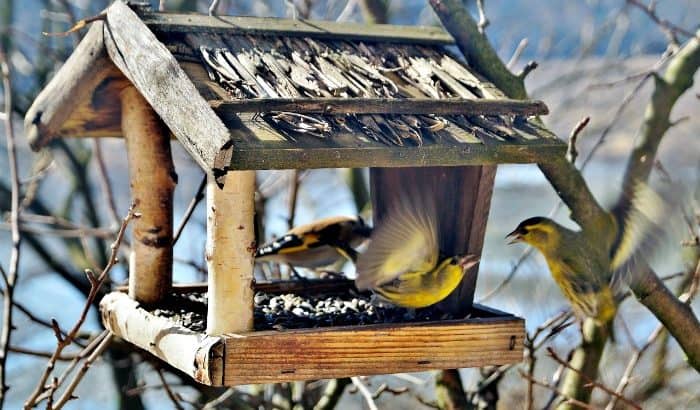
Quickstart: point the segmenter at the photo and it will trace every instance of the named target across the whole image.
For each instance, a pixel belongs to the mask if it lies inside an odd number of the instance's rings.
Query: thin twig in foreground
[[[177,243],[187,223],[191,217],[199,202],[201,202],[204,197],[204,192],[206,185],[207,180],[207,176],[205,174],[194,196],[190,202],[187,209],[184,214],[182,220],[177,228],[173,237],[173,247]]]
[[[588,386],[594,388],[598,388],[602,390],[611,396],[615,397],[635,409],[641,410],[641,406],[628,399],[604,385],[592,379],[586,374],[573,367],[566,361],[562,359],[556,354],[552,348],[547,348],[548,355],[558,363],[564,366],[568,369],[575,372],[579,373],[586,381]]]
[[[175,393],[173,392],[164,376],[162,368],[155,368],[156,372],[158,375],[164,390],[171,401],[174,407],[178,410],[184,410],[184,409]]]
[[[6,275],[3,270],[4,290],[2,332],[0,336],[0,408],[3,408],[6,393],[9,387],[7,383],[7,368],[6,364],[13,326],[12,322],[14,287],[17,279],[20,256],[21,237],[19,227],[20,201],[20,192],[17,157],[12,112],[12,84],[9,66],[4,49],[0,45],[0,69],[3,79],[5,114],[5,130],[8,158],[9,172],[11,187],[11,209],[10,213],[11,233],[11,240],[12,244],[9,265]]]
[[[375,403],[372,394],[364,383],[357,377],[351,377],[352,382],[365,399],[370,410],[379,410]]]
[[[85,321],[94,301],[112,268],[117,262],[118,249],[124,237],[125,232],[128,225],[131,220],[141,215],[134,212],[134,204],[132,204],[126,216],[123,220],[115,241],[111,246],[111,253],[107,264],[102,272],[97,277],[91,270],[86,270],[86,274],[90,283],[91,287],[84,306],[78,319],[66,337],[61,336],[58,325],[54,320],[55,326],[55,333],[57,340],[57,346],[54,352],[54,355],[49,361],[37,384],[36,388],[24,404],[24,409],[29,409],[37,405],[37,401],[40,396],[47,389],[46,384],[54,369],[57,357],[59,357],[64,349],[71,344]]]
[[[548,384],[548,383],[540,381],[520,371],[521,376],[531,381],[533,384],[538,385],[554,392],[558,397],[562,397],[565,402],[579,407],[583,409],[591,410],[595,410],[595,407],[583,402],[565,395],[557,388]]]
[[[70,400],[76,398],[73,394],[78,385],[91,366],[102,354],[112,341],[113,335],[111,331],[102,341],[93,352],[85,361],[79,372],[78,372],[69,385],[66,390],[52,408],[56,410],[61,408]]]

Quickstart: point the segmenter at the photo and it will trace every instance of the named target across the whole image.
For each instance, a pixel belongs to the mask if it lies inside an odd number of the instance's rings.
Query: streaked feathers
[[[276,240],[268,243],[257,249],[256,256],[257,261],[273,261],[312,269],[330,265],[342,257],[355,261],[356,255],[354,248],[358,246],[368,238],[372,230],[361,218],[350,216],[335,216],[318,220],[311,223],[295,227]]]

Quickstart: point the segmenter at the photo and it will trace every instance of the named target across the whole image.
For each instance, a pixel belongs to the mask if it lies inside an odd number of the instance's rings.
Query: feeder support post
[[[122,130],[126,141],[131,191],[136,210],[141,216],[132,223],[133,231],[129,264],[129,295],[138,302],[145,304],[152,304],[160,301],[169,293],[172,283],[172,274],[173,252],[172,248],[173,226],[173,194],[177,179],[171,155],[169,131],[152,108],[135,87],[129,86],[121,92],[122,118]]]
[[[255,171],[231,171],[217,180],[224,186],[219,185],[213,176],[209,177],[206,196],[207,206],[207,232],[206,257],[208,272],[208,293],[207,334],[216,335],[227,333],[247,332],[253,330],[253,272],[255,247],[254,217]]]

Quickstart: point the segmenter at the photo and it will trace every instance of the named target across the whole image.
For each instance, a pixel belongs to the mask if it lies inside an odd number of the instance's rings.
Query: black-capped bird
[[[434,204],[430,201],[421,204],[406,198],[394,207],[380,226],[376,227],[368,250],[358,257],[356,285],[359,290],[370,289],[384,299],[399,306],[410,308],[420,308],[432,305],[446,298],[458,285],[467,270],[478,262],[478,258],[472,255],[460,256],[446,256],[440,252],[438,238],[438,220]]]
[[[592,229],[588,231],[573,231],[545,217],[530,218],[522,222],[506,238],[512,239],[509,243],[523,242],[537,248],[545,258],[553,278],[571,304],[577,316],[593,318],[598,325],[610,325],[615,316],[620,296],[625,286],[631,283],[636,265],[646,253],[651,252],[662,236],[664,219],[669,217],[670,203],[664,200],[645,184],[639,183],[630,197],[608,214],[614,236],[606,239],[604,229]]]
[[[289,264],[295,267],[314,269],[331,265],[343,257],[355,262],[357,258],[356,248],[369,238],[372,231],[371,227],[367,226],[361,217],[347,216],[335,216],[318,220],[311,223],[295,227],[279,238],[258,248],[255,256],[257,261],[270,261]]]

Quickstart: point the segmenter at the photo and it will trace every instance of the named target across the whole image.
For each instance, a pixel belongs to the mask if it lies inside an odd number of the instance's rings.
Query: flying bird
[[[358,257],[356,285],[359,290],[371,290],[382,298],[396,305],[409,308],[420,308],[432,305],[446,298],[459,284],[466,270],[478,263],[478,258],[472,255],[447,256],[440,252],[438,236],[438,219],[434,202],[403,198],[391,211],[381,225],[375,228],[368,250]]]

